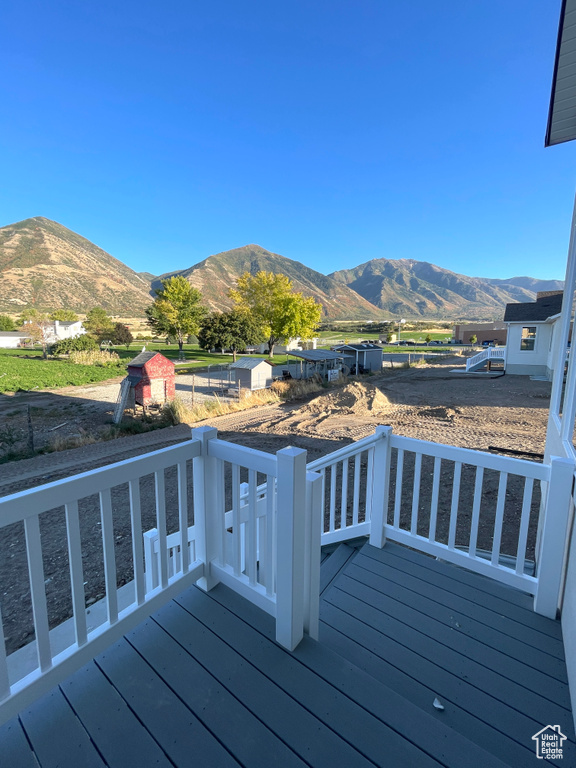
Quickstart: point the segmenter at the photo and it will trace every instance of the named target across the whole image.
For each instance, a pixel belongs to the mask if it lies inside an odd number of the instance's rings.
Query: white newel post
[[[196,558],[202,561],[205,565],[205,575],[198,580],[197,585],[207,591],[214,587],[220,581],[212,572],[210,566],[211,560],[220,559],[220,546],[221,538],[219,530],[220,521],[218,511],[218,501],[219,497],[217,485],[218,481],[217,465],[218,460],[213,457],[209,456],[209,441],[217,437],[217,428],[205,426],[192,429],[192,438],[201,442],[201,454],[193,459],[193,478],[194,522],[196,534]]]
[[[304,629],[312,638],[317,640],[319,635],[320,572],[321,556],[322,506],[322,475],[317,472],[306,472],[306,524],[305,547],[305,585],[304,608]]]
[[[372,465],[372,496],[369,544],[381,549],[384,545],[386,536],[385,528],[387,519],[391,452],[390,447],[392,431],[392,426],[378,426],[374,434],[379,438],[374,445],[374,453]]]
[[[546,501],[544,508],[544,519],[537,559],[537,570],[538,584],[534,602],[534,611],[550,618],[556,618],[563,570],[563,562],[566,545],[566,539],[574,470],[574,462],[566,458],[552,457],[550,476]]]
[[[290,650],[294,649],[303,637],[304,619],[304,585],[306,552],[305,542],[306,530],[306,450],[290,447],[277,451],[277,529],[276,544],[277,586],[276,641]]]

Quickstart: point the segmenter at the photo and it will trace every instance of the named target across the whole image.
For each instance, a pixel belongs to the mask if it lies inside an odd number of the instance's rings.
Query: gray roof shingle
[[[537,299],[536,302],[514,303],[507,304],[504,316],[504,322],[540,321],[544,321],[549,318],[560,313],[562,308],[562,302],[563,294],[559,293],[554,295],[546,296]]]

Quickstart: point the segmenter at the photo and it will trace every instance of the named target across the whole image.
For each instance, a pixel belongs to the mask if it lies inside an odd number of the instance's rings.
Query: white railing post
[[[145,563],[145,577],[146,593],[150,592],[158,586],[160,582],[158,564],[158,558],[155,549],[158,545],[158,532],[155,527],[143,533],[144,565]]]
[[[373,468],[372,477],[367,479],[372,485],[372,496],[370,530],[370,544],[378,548],[382,548],[385,542],[388,507],[388,499],[390,483],[391,437],[393,428],[389,426],[377,426],[375,435],[379,438],[374,445]]]
[[[322,507],[322,477],[320,473],[314,472],[306,472],[306,520],[305,543],[305,564],[304,629],[312,638],[317,640],[319,636],[320,571],[321,557]]]
[[[219,581],[210,568],[210,564],[213,560],[221,558],[220,547],[221,538],[219,530],[218,506],[218,487],[217,459],[209,455],[209,441],[217,437],[217,428],[205,426],[192,429],[192,438],[201,443],[201,454],[193,459],[193,487],[194,509],[194,523],[196,534],[196,558],[202,561],[205,567],[205,574],[198,581],[198,586],[207,591],[213,588]]]
[[[570,503],[574,473],[574,462],[568,458],[552,457],[546,502],[544,506],[544,519],[537,561],[537,573],[538,583],[534,601],[534,611],[550,618],[556,618],[559,601],[559,597],[563,568]]]
[[[276,641],[291,651],[295,648],[303,637],[304,613],[305,536],[306,502],[306,450],[289,447],[277,452],[277,523],[276,547],[277,581]]]

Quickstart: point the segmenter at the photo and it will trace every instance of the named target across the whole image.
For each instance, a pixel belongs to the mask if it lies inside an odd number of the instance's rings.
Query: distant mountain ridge
[[[321,302],[325,320],[381,320],[399,317],[441,319],[501,319],[506,303],[533,301],[537,291],[562,289],[560,280],[539,280],[526,276],[503,279],[470,277],[452,272],[427,262],[407,259],[373,259],[351,269],[338,271],[326,276],[301,263],[252,244],[210,256],[186,269],[165,273],[158,278],[147,272],[136,272],[88,240],[58,223],[42,217],[35,217],[0,228],[0,312],[18,313],[22,308],[32,306],[42,309],[68,308],[83,313],[95,306],[102,306],[112,314],[125,317],[142,316],[162,278],[181,275],[202,292],[205,304],[211,309],[225,310],[233,306],[228,293],[240,275],[247,271],[253,274],[261,270],[287,274],[296,290]]]
[[[260,246],[253,244],[213,255],[187,269],[164,274],[152,283],[153,288],[159,284],[159,280],[178,275],[185,277],[192,285],[201,291],[205,302],[212,310],[228,310],[234,305],[228,294],[229,290],[243,273],[248,272],[252,274],[262,271],[286,274],[292,282],[294,290],[313,297],[323,305],[325,317],[332,319],[347,319],[370,320],[382,319],[386,314],[345,285],[298,262],[268,251]]]
[[[376,306],[391,313],[395,316],[404,315],[411,317],[455,317],[494,318],[502,316],[506,303],[534,301],[537,290],[552,290],[562,286],[562,281],[539,281],[533,278],[514,278],[503,280],[470,277],[447,270],[427,262],[405,259],[393,260],[380,258],[371,260],[352,269],[335,271],[330,276],[354,290]]]

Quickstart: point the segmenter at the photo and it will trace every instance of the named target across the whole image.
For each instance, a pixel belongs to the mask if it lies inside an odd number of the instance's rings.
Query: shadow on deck
[[[207,594],[194,587],[179,596],[96,659],[0,729],[0,768],[36,766],[142,768],[149,766],[297,766],[428,766],[473,767],[539,765],[532,736],[548,725],[558,725],[571,742],[564,742],[563,766],[576,765],[572,723],[560,624],[533,613],[528,595],[390,542],[382,549],[342,545],[323,559],[320,643],[306,638],[292,654],[276,644],[273,619],[222,585]]]

